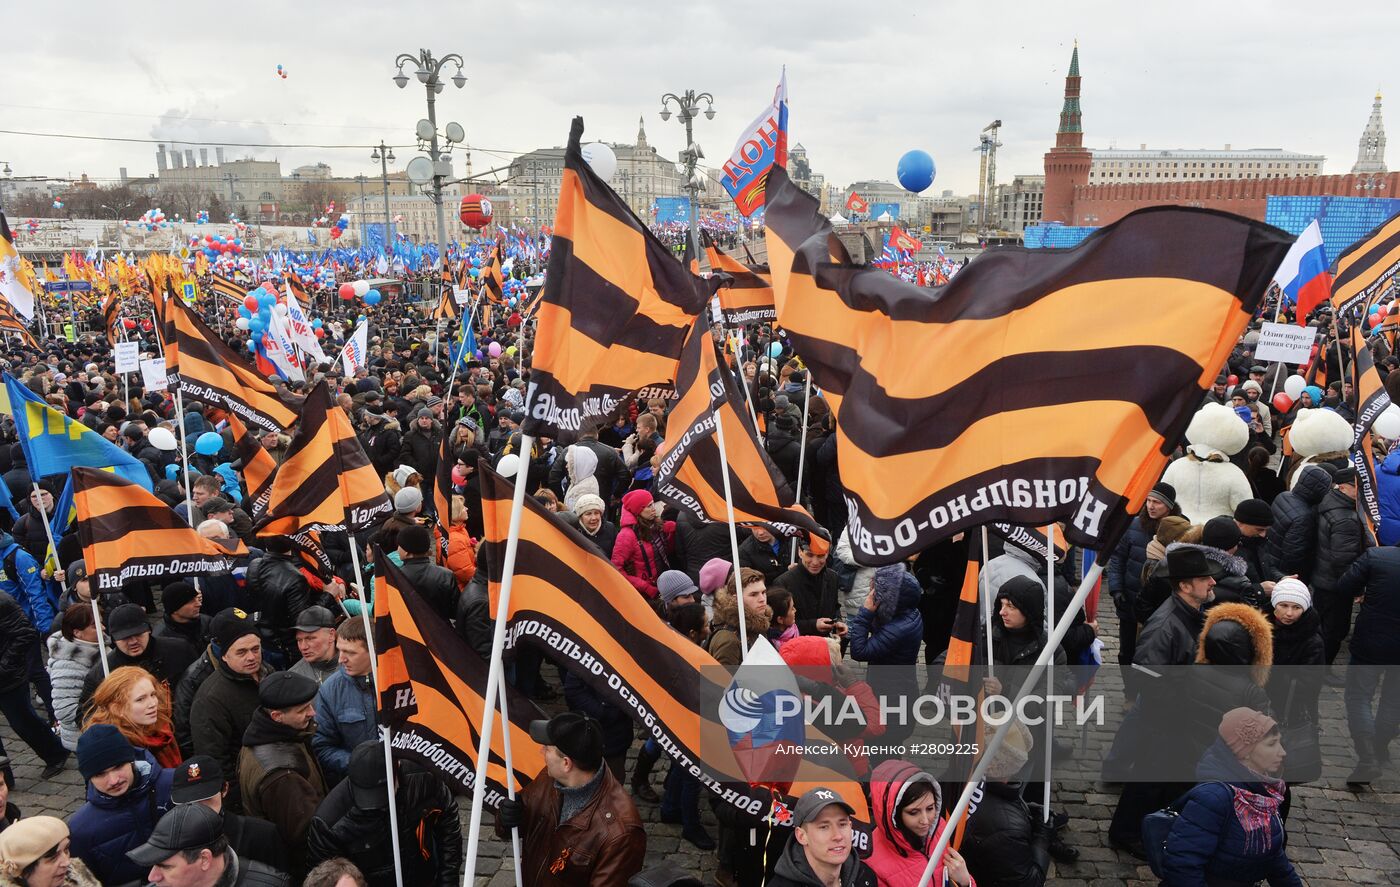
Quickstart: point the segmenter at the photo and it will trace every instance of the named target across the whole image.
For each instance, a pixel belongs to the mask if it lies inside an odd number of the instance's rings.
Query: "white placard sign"
[[[142,360],[139,364],[143,379],[143,384],[147,391],[167,390],[167,376],[164,358],[153,358],[155,359]]]
[[[115,363],[115,372],[124,373],[137,371],[139,367],[139,342],[117,342],[114,349]]]
[[[471,298],[471,292],[469,288],[453,287],[453,294],[455,302],[458,306],[464,306],[468,304]]]
[[[1311,350],[1316,338],[1317,329],[1313,327],[1302,327],[1291,324],[1265,322],[1262,326],[1255,352],[1255,359],[1258,363],[1279,362],[1290,364],[1305,364],[1311,359]]]

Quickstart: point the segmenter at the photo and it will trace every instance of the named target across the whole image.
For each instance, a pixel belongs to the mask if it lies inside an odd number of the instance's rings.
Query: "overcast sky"
[[[1315,2],[1183,2],[1145,7],[1117,2],[883,3],[678,3],[546,0],[370,3],[361,0],[192,4],[69,1],[6,5],[5,85],[0,93],[0,128],[137,139],[362,146],[351,148],[226,149],[226,154],[280,159],[284,175],[297,165],[324,160],[338,176],[378,172],[366,146],[379,142],[409,147],[415,122],[426,113],[423,87],[414,81],[403,91],[391,82],[396,54],[421,48],[464,54],[469,83],[440,95],[439,120],[464,124],[477,172],[508,162],[510,153],[564,143],[572,114],[584,115],[587,140],[631,141],[644,114],[649,141],[671,156],[682,147],[683,129],[657,118],[661,93],[691,88],[715,94],[717,117],[698,121],[697,138],[714,166],[727,156],[740,132],[769,102],[782,65],[788,66],[792,140],[806,146],[813,168],[835,183],[893,178],[898,156],[916,146],[932,153],[939,169],[933,190],[976,191],[978,131],[995,117],[1003,120],[997,178],[1043,171],[1042,154],[1053,141],[1073,39],[1080,41],[1085,143],[1090,147],[1277,147],[1326,155],[1325,173],[1348,172],[1376,90],[1400,94],[1400,3],[1382,0],[1319,7]],[[19,175],[115,177],[123,165],[135,177],[155,172],[154,145],[0,135],[0,157]],[[1400,167],[1400,106],[1392,104],[1390,168]],[[396,150],[399,169],[415,152],[407,147]]]

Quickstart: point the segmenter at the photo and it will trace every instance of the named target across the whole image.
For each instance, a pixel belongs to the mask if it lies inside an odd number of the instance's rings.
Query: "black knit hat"
[[[1167,505],[1169,509],[1174,510],[1177,506],[1176,500],[1177,494],[1173,485],[1165,482],[1158,482],[1148,494],[1148,498],[1153,498],[1158,500]]]
[[[1203,528],[1202,537],[1202,544],[1207,546],[1225,551],[1235,548],[1240,542],[1242,535],[1234,519],[1228,516],[1218,516],[1206,522]]]
[[[161,601],[164,612],[168,615],[178,610],[196,598],[197,592],[192,584],[181,580],[177,580],[166,585],[162,590]]]
[[[1247,499],[1242,501],[1236,506],[1233,516],[1236,523],[1252,526],[1268,527],[1272,525],[1274,520],[1271,508],[1268,503],[1260,499]]]

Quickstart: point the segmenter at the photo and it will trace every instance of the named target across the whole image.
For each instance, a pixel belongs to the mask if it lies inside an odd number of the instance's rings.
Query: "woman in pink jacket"
[[[919,883],[931,853],[946,825],[941,813],[941,788],[931,775],[903,760],[888,760],[879,765],[872,774],[870,789],[874,826],[871,855],[864,862],[876,873],[879,887],[914,887]],[[936,887],[945,883],[962,887],[975,887],[963,858],[950,846],[946,851],[942,862],[935,867],[931,883]]]
[[[613,565],[649,600],[655,600],[658,595],[657,580],[661,573],[670,568],[669,557],[673,549],[674,521],[662,521],[661,516],[662,504],[654,501],[651,493],[645,490],[633,490],[622,497],[621,527],[615,541],[611,558]]]

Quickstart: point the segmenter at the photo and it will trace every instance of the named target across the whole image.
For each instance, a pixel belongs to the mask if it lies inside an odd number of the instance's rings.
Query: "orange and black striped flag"
[[[456,303],[453,289],[449,287],[441,287],[440,297],[437,306],[433,309],[433,320],[448,320],[457,318],[459,314],[459,309]]]
[[[1258,306],[1293,238],[1274,227],[1219,212],[1165,206],[1138,211],[1067,250],[998,249],[978,258],[937,292],[853,263],[814,199],[774,168],[767,184],[766,235],[779,321],[822,389],[837,420],[839,470],[851,516],[849,528],[857,559],[869,566],[896,562],[971,526],[999,521],[1034,527],[1065,520],[1069,543],[1095,549],[1112,544],[1141,506],[1208,388]]]
[[[591,169],[581,155],[582,118],[573,119],[547,271],[548,284],[539,303],[524,432],[569,441],[586,421],[606,419],[638,388],[674,382],[682,346],[694,320],[704,309],[708,297],[696,280],[615,193]]]
[[[249,554],[241,540],[232,550],[200,535],[169,507],[144,488],[112,472],[98,468],[76,467],[71,470],[77,529],[85,563],[97,591],[117,589],[129,582],[203,575],[234,569],[234,558]]]
[[[500,247],[493,248],[490,260],[482,271],[483,291],[488,301],[498,304],[505,304],[504,281],[500,258]]]
[[[116,342],[118,338],[118,326],[122,304],[122,294],[116,289],[111,289],[101,305],[105,333],[109,342]]]
[[[452,470],[456,463],[450,444],[453,429],[450,427],[443,430],[438,460],[435,473],[433,490],[436,521],[435,533],[439,550],[439,563],[445,566],[450,536],[452,485]]]
[[[1331,300],[1336,316],[1352,316],[1358,307],[1369,307],[1384,291],[1389,280],[1400,272],[1400,213],[1397,213],[1353,244],[1336,259],[1337,271],[1332,281]]]
[[[326,381],[322,381],[308,394],[298,428],[293,437],[286,457],[273,476],[266,512],[257,525],[258,536],[291,535],[307,530],[344,530],[350,534],[374,527],[394,510],[383,483],[366,456],[345,412],[331,402]]]
[[[383,724],[392,725],[392,747],[397,754],[411,756],[439,775],[458,794],[472,793],[483,712],[498,700],[485,701],[488,664],[428,605],[382,551],[376,551],[374,589],[374,638],[377,657],[377,707]],[[517,789],[535,778],[545,768],[541,748],[529,737],[529,722],[546,717],[529,699],[507,686],[513,774]],[[501,721],[497,719],[493,731],[485,800],[493,810],[507,797],[504,740]]]
[[[167,369],[172,378],[178,375],[181,393],[234,412],[246,422],[265,431],[283,432],[295,423],[303,400],[271,384],[230,347],[177,297],[170,295],[164,302],[165,327],[169,334],[164,343]],[[158,303],[162,299],[157,292],[153,300]]]
[[[703,318],[697,318],[682,354],[676,388],[679,396],[667,419],[667,436],[658,453],[660,460],[654,487],[657,496],[704,521],[728,522],[721,459],[715,432],[717,416],[723,423],[735,522],[739,526],[769,525],[786,536],[819,536],[824,542],[827,535],[806,510],[795,503],[795,496],[782,473],[759,445],[757,435],[733,374],[717,355],[712,335]]]
[[[226,297],[242,304],[247,295],[247,291],[240,285],[231,279],[217,272],[210,275],[210,289],[215,293]]]
[[[254,522],[261,520],[265,513],[271,493],[271,482],[277,467],[274,459],[237,416],[230,412],[227,417],[232,440],[232,447],[238,461],[248,494],[248,512]]]
[[[1386,387],[1374,363],[1373,354],[1364,341],[1361,318],[1365,317],[1370,303],[1362,302],[1363,309],[1351,325],[1351,337],[1353,356],[1351,365],[1354,395],[1357,399],[1356,418],[1353,425],[1353,443],[1350,449],[1350,460],[1357,473],[1357,505],[1362,520],[1366,523],[1372,539],[1376,538],[1381,518],[1377,485],[1377,468],[1374,455],[1372,427],[1375,421],[1392,403]]]
[[[524,503],[508,619],[511,643],[528,643],[543,648],[605,700],[627,712],[674,757],[673,766],[683,765],[708,788],[719,803],[757,814],[769,809],[770,789],[752,787],[744,776],[720,715],[720,704],[732,677],[702,648],[669,627],[599,551],[528,495]],[[493,613],[496,607],[512,504],[512,483],[482,464],[480,476],[487,565]],[[798,767],[790,790],[794,797],[819,784],[839,792],[862,822],[870,823],[866,801],[846,759],[810,751]],[[805,735],[809,749],[818,749],[828,740],[811,727]]]
[[[37,350],[40,346],[38,341],[26,324],[13,308],[8,301],[0,297],[0,333],[12,333],[17,335],[25,346]]]
[[[718,288],[718,294],[723,323],[735,326],[751,323],[771,323],[776,320],[771,273],[766,265],[746,264],[723,252],[716,247],[708,233],[702,230],[705,251],[712,272],[722,276]]]

